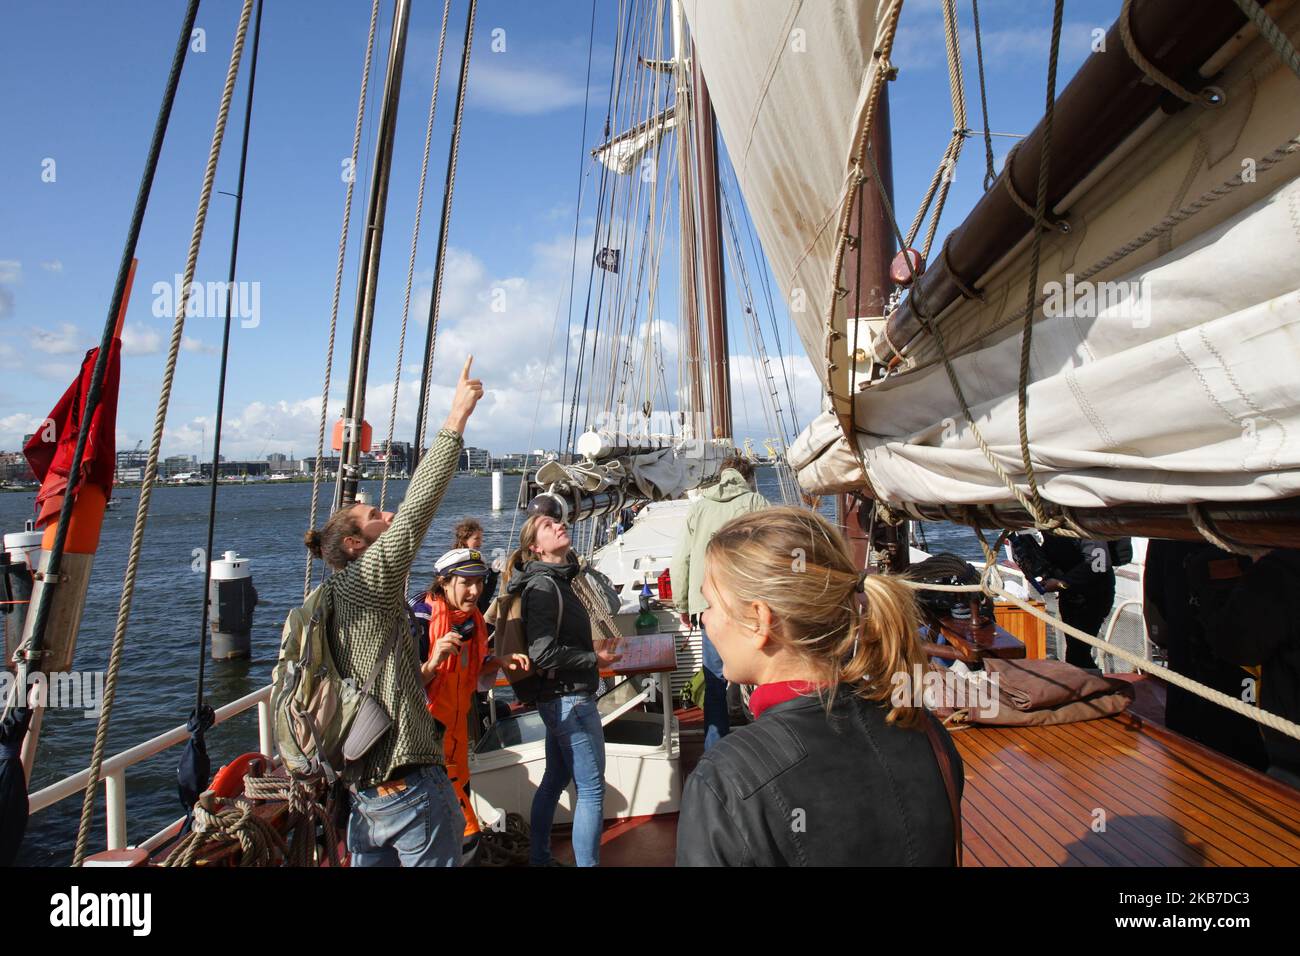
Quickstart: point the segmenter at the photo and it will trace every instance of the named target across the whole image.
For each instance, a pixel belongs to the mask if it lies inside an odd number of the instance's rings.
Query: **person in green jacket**
[[[729,731],[726,687],[722,661],[704,629],[701,613],[709,606],[702,593],[705,549],[713,535],[730,520],[741,515],[768,507],[770,503],[753,487],[754,467],[744,458],[734,456],[722,461],[718,483],[707,490],[693,504],[688,514],[683,534],[674,553],[670,574],[673,582],[680,585],[676,606],[685,625],[694,626],[698,621],[701,632],[705,693],[703,710],[706,727],[705,750],[709,748]]]

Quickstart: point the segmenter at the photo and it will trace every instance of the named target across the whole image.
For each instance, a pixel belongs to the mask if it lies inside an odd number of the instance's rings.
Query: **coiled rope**
[[[150,501],[156,476],[162,437],[183,334],[189,295],[182,295],[174,321],[145,472],[143,478],[105,683],[103,704],[98,720],[73,861],[78,868],[85,859],[96,789],[100,776],[137,574]],[[191,238],[182,288],[188,292],[192,286],[222,143],[254,0],[245,0],[240,16],[214,130]]]
[[[163,862],[162,866],[175,868],[195,866],[204,852],[226,844],[238,844],[242,851],[238,866],[243,867],[266,867],[277,866],[288,857],[290,851],[286,842],[273,826],[255,814],[255,805],[248,800],[240,798],[219,800],[207,791],[193,808],[193,825],[191,831],[182,838]]]

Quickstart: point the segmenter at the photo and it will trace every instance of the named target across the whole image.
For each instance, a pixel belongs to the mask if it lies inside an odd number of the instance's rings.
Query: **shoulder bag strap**
[[[924,716],[925,730],[939,766],[947,793],[954,825],[956,866],[962,866],[963,852],[962,823],[959,800],[957,794],[953,769],[950,756],[941,741],[934,719],[927,712]]]
[[[362,689],[362,693],[370,694],[372,688],[383,668],[388,657],[392,651],[406,621],[400,621],[383,645],[372,670]]]

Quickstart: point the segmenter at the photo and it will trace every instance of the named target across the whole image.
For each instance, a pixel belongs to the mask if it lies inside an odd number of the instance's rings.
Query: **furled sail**
[[[836,217],[850,181],[849,155],[861,131],[852,127],[874,71],[875,6],[845,2],[764,4],[762,15],[738,16],[742,0],[696,1],[685,4],[724,136],[775,275],[822,382],[851,398],[853,435],[845,436],[843,406],[816,419],[789,451],[803,489],[814,494],[859,488],[894,506],[1014,504],[1029,493],[1018,427],[1019,390],[1025,386],[1029,448],[1043,504],[1070,508],[1269,501],[1300,495],[1300,246],[1300,84],[1255,30],[1227,34],[1199,67],[1221,93],[1213,108],[1156,109],[1048,209],[1073,227],[1044,235],[1038,291],[1047,298],[1034,328],[1028,373],[1021,381],[1020,335],[1029,278],[1029,219],[1020,220],[1021,240],[979,274],[963,276],[959,287],[977,292],[946,299],[929,321],[943,326],[942,344],[922,326],[885,337],[883,316],[852,317],[833,304]],[[866,358],[842,388],[831,377],[824,344],[826,316],[840,334],[867,338]],[[1173,16],[1177,4],[1135,1],[1133,16]],[[1292,7],[1278,21],[1293,43],[1300,35],[1300,9]],[[816,38],[817,56],[799,54],[799,37]],[[1139,74],[1140,89],[1162,92]]]

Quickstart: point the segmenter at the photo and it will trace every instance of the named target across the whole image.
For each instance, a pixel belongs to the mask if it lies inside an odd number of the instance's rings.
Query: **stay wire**
[[[231,318],[236,277],[237,261],[249,146],[263,7],[263,0],[258,0],[254,18],[253,41],[243,123],[242,136],[226,294],[226,306],[223,328],[209,489],[209,507],[206,542],[203,554],[204,569],[195,710],[197,715],[203,708],[210,603],[209,597],[215,528],[221,443],[224,418],[224,405],[230,345]]]

